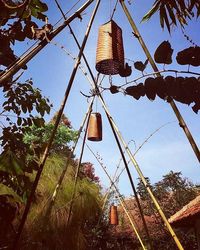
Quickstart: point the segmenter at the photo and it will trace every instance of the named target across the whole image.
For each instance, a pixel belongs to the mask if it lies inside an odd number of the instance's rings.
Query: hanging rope
[[[60,121],[70,92],[73,83],[77,70],[78,66],[82,56],[90,31],[92,25],[98,8],[99,6],[100,0],[98,0],[96,4],[93,12],[88,25],[87,28],[77,59],[73,70],[66,90],[65,93],[63,101],[61,104],[55,123],[53,130],[48,143],[45,150],[41,160],[37,174],[32,187],[31,192],[26,205],[18,230],[18,232],[14,241],[13,248],[14,249],[18,249],[18,245],[27,217],[29,211],[31,206],[36,189],[42,172],[47,158],[54,138]]]
[[[116,2],[112,12],[110,20],[112,20],[114,16],[117,6],[119,0],[116,0]]]

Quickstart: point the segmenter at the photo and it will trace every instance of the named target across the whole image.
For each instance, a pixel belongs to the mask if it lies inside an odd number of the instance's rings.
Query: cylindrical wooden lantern
[[[88,140],[93,141],[101,141],[102,139],[102,123],[101,114],[99,113],[91,113],[88,127],[88,134],[87,136]]]
[[[119,69],[124,67],[124,51],[123,46],[122,31],[120,27],[112,20],[99,27],[98,40],[96,56],[96,70],[102,74],[111,75],[119,74]]]
[[[110,224],[113,225],[118,225],[118,217],[117,206],[113,205],[110,207]]]

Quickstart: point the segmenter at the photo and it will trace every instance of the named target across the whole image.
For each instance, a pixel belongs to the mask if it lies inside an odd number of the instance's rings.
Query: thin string
[[[53,27],[57,25],[62,19],[66,19],[67,14],[70,12],[71,12],[71,10],[82,0],[78,0],[65,14],[63,14],[65,15],[61,14],[64,16],[58,20],[54,25]],[[61,12],[61,13],[65,13],[63,11],[62,12],[60,8],[59,8]],[[55,1],[56,1],[57,0],[55,0]],[[59,4],[58,3],[58,5],[59,5]]]
[[[116,0],[115,7],[114,5],[113,11],[110,18],[112,20],[114,16],[117,6],[118,2],[118,0]]]
[[[85,132],[82,145],[81,150],[81,152],[78,164],[76,170],[74,182],[72,197],[70,205],[69,212],[66,225],[68,227],[71,216],[72,210],[74,203],[74,199],[77,189],[77,184],[80,170],[81,166],[82,159],[84,151],[86,138],[87,134],[87,133],[89,122],[90,115],[92,111],[93,102],[92,102],[89,113],[87,120],[86,129],[85,127]]]
[[[98,101],[96,96],[95,99],[95,108],[97,110],[95,110],[97,114],[98,106]]]

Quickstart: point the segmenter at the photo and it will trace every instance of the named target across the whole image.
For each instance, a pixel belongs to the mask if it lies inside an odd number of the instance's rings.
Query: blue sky
[[[153,183],[161,179],[163,175],[167,173],[171,170],[176,171],[181,171],[185,177],[187,177],[195,183],[199,183],[199,175],[200,171],[199,164],[184,133],[180,127],[176,118],[169,104],[165,102],[158,97],[152,102],[145,97],[143,97],[138,101],[129,96],[125,96],[120,93],[113,96],[109,91],[105,91],[103,95],[113,118],[126,141],[134,140],[135,143],[130,144],[133,154],[137,147],[139,147],[150,134],[163,125],[168,123],[149,139],[139,151],[136,156],[136,159],[143,172],[144,176],[148,176]],[[58,108],[61,102],[73,68],[74,61],[68,56],[57,46],[50,44],[39,53],[32,61],[28,63],[28,71],[23,74],[23,80],[32,77],[36,87],[40,88],[45,96],[49,97],[54,106],[50,117],[46,117],[48,121]],[[176,65],[175,58],[177,52],[191,45],[184,37],[179,28],[173,28],[170,36],[168,32],[162,30],[159,24],[159,18],[157,14],[148,22],[144,23],[140,23],[142,17],[149,9],[154,1],[147,0],[134,0],[131,5],[127,5],[152,55],[160,43],[165,40],[169,40],[174,50],[173,58],[175,63],[165,68],[174,69],[187,70],[187,66]],[[76,129],[78,129],[88,106],[87,99],[80,94],[81,91],[88,95],[90,88],[89,83],[80,70],[79,70],[76,77],[64,112],[69,118]],[[87,142],[92,149],[100,154],[111,176],[113,175],[120,158],[119,152],[101,104],[97,101],[97,111],[102,114],[103,124],[103,142]],[[120,4],[118,4],[114,19],[123,31],[123,38],[125,53],[125,57],[134,61],[140,60],[145,61],[146,57],[136,38],[132,35],[132,31]],[[102,0],[89,37],[85,50],[85,54],[95,75],[96,76],[95,63],[98,27],[108,21],[110,17],[110,6],[114,7],[115,1]],[[177,102],[177,105],[196,141],[197,145],[200,145],[200,114],[195,114],[189,106]],[[84,13],[82,22],[79,20],[72,21],[71,25],[80,42],[82,41],[94,4],[92,4]],[[79,52],[67,27],[63,32],[53,40],[62,45],[71,53],[76,57]],[[102,187],[109,187],[109,181],[92,155],[86,148],[84,154],[83,161],[90,161],[94,163],[96,174],[100,176]],[[195,43],[199,44],[200,36],[199,30],[200,26],[199,20],[192,20],[185,29]],[[49,17],[49,23],[54,24],[62,16],[53,1],[45,1],[49,7],[48,15]],[[125,171],[120,179],[118,186],[121,192],[126,195],[132,194],[131,188]],[[24,51],[29,48],[32,42],[28,41],[23,44],[18,44],[15,48],[15,52],[18,56]],[[60,0],[63,11],[67,12],[76,1],[66,1]],[[119,85],[125,82],[124,78],[117,76],[113,76],[113,84]],[[130,80],[140,76],[140,72],[133,68],[132,75],[127,79]],[[137,182],[138,175],[130,163],[131,172],[135,182]],[[109,87],[108,77],[106,76],[102,86]],[[81,0],[76,8],[71,11],[69,15],[85,2]],[[76,156],[79,156],[80,147],[81,141],[76,152]],[[191,71],[199,72],[198,68],[191,67]],[[149,65],[146,70],[149,73],[153,71]],[[163,65],[157,65],[162,70]]]

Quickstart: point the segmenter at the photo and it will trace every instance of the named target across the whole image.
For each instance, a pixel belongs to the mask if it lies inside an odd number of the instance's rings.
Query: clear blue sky
[[[200,169],[199,164],[184,133],[180,127],[172,110],[169,104],[157,97],[155,101],[151,102],[145,96],[137,101],[131,97],[120,94],[113,95],[107,90],[103,95],[111,113],[126,141],[134,140],[137,148],[155,130],[164,124],[169,123],[155,134],[151,138],[135,156],[142,170],[144,175],[149,177],[152,183],[161,179],[163,175],[167,173],[171,170],[176,171],[180,171],[195,183],[199,183]],[[61,102],[73,68],[74,61],[59,48],[50,43],[46,48],[37,55],[28,65],[28,70],[23,76],[24,80],[32,76],[35,86],[40,88],[45,96],[49,97],[54,106],[51,115],[58,109]],[[144,0],[134,0],[128,7],[151,53],[153,54],[158,45],[165,40],[169,40],[174,50],[173,58],[175,63],[175,58],[177,52],[187,47],[191,46],[185,39],[179,29],[173,28],[170,36],[166,30],[162,32],[159,22],[159,18],[157,14],[147,23],[140,23],[142,17],[149,9],[154,1]],[[89,84],[81,71],[78,71],[65,109],[65,113],[69,118],[76,129],[78,129],[88,105],[86,98],[81,95],[80,90],[88,95],[90,88]],[[88,142],[94,151],[101,155],[109,173],[113,175],[120,158],[120,155],[107,120],[100,103],[97,103],[97,110],[102,113],[103,123],[103,142]],[[146,58],[137,40],[132,36],[132,31],[120,4],[118,4],[114,19],[123,31],[123,37],[125,53],[125,57],[135,61],[139,60],[144,61]],[[95,75],[97,74],[95,67],[95,62],[98,27],[109,20],[110,16],[110,3],[113,8],[115,1],[102,0],[85,50],[85,54]],[[200,114],[195,114],[189,106],[180,103],[176,103],[181,112],[198,145],[200,145]],[[84,13],[82,22],[79,20],[72,21],[71,25],[81,43],[94,5],[93,3]],[[63,45],[71,53],[75,56],[79,53],[68,28],[53,40]],[[96,174],[100,176],[102,187],[109,187],[109,181],[92,155],[86,148],[84,155],[83,160],[94,163]],[[200,40],[200,35],[199,31],[200,25],[199,21],[193,20],[186,28],[186,32],[198,45]],[[61,15],[54,2],[54,1],[45,1],[49,7],[49,22],[54,25]],[[132,194],[129,182],[126,173],[124,172],[118,184],[121,192],[126,195]],[[59,0],[64,11],[67,12],[76,1]],[[31,41],[22,45],[18,44],[15,52],[18,56],[31,45]],[[113,84],[119,85],[124,83],[125,79],[114,75]],[[187,66],[180,67],[176,63],[165,68],[187,70]],[[135,182],[137,182],[138,175],[131,164],[129,165]],[[140,72],[134,69],[128,80],[133,79],[140,75]],[[103,86],[109,87],[108,77],[103,81]],[[199,68],[195,68],[191,67],[191,71],[199,72]],[[131,144],[131,148],[134,154],[135,149],[135,145]],[[80,144],[75,156],[79,156]],[[147,67],[147,72],[152,72],[151,68]],[[76,7],[69,15],[76,11]],[[80,1],[79,6],[85,2]],[[159,65],[161,70],[164,65]],[[51,118],[47,116],[47,121]]]

